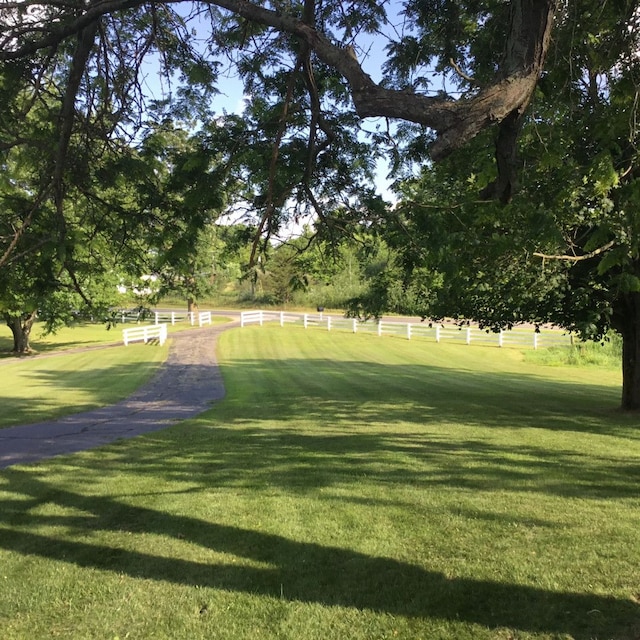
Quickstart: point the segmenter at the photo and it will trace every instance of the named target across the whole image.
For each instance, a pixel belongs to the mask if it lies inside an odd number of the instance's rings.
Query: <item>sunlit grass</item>
[[[559,346],[528,352],[526,356],[528,362],[552,366],[570,365],[575,366],[595,366],[602,368],[621,369],[622,353],[622,340],[617,334],[613,334],[601,342],[592,341],[578,342],[570,346]]]
[[[26,358],[0,361],[0,395],[2,406],[0,413],[0,428],[52,419],[60,416],[114,403],[124,398],[149,379],[166,358],[169,342],[163,346],[135,343],[130,345],[96,350],[57,354],[42,358]]]
[[[115,403],[129,395],[150,378],[167,356],[169,343],[160,348],[157,344],[132,343],[126,349],[122,343],[122,328],[130,325],[119,325],[109,331],[101,324],[84,323],[64,328],[54,334],[44,335],[38,324],[34,330],[37,349],[34,354],[19,358],[7,357],[0,361],[0,428],[42,421]],[[169,335],[192,328],[187,322],[168,326]],[[212,320],[214,324],[228,323],[230,318],[214,316]],[[92,349],[107,344],[117,345],[112,348]],[[11,344],[6,334],[3,338],[8,349]],[[4,342],[0,336],[0,349]]]
[[[34,353],[43,353],[66,349],[122,342],[122,332],[116,328],[108,330],[105,324],[87,323],[78,323],[70,327],[64,327],[52,334],[46,334],[42,324],[36,323],[31,331],[30,342]],[[0,357],[13,357],[10,352],[13,346],[12,333],[6,325],[0,325]]]
[[[451,345],[284,327],[252,327],[224,333],[218,342],[228,397],[201,417],[164,431],[81,454],[0,472],[0,621],[5,639],[61,636],[70,638],[363,639],[635,639],[640,632],[640,524],[638,419],[617,412],[620,379],[617,371],[532,365],[515,349]]]

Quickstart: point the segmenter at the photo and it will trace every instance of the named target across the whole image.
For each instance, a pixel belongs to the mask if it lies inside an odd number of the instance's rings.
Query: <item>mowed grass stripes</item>
[[[518,350],[428,343],[401,339],[268,326],[229,331],[219,338],[219,354],[228,396],[200,418],[157,433],[90,452],[0,473],[0,578],[3,588],[0,616],[4,638],[61,636],[68,638],[384,638],[635,639],[640,631],[640,524],[638,419],[617,412],[620,378],[616,371],[527,365]]]

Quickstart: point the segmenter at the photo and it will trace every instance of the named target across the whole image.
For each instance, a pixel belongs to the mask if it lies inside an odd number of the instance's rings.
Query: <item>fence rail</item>
[[[212,316],[210,311],[205,311],[207,312],[199,312],[198,315],[198,326],[201,327],[205,325],[206,324],[211,325],[212,323]]]
[[[134,341],[142,341],[146,343],[150,340],[157,339],[160,345],[163,345],[167,337],[167,325],[163,323],[153,325],[139,326],[123,329],[123,340],[125,346]]]
[[[411,323],[395,321],[361,322],[355,319],[320,314],[298,314],[255,310],[241,313],[241,327],[251,324],[278,321],[282,327],[286,323],[302,324],[304,328],[324,328],[329,331],[334,330],[375,333],[379,336],[388,335],[403,337],[407,339],[420,338],[433,340],[438,343],[442,341],[454,341],[466,344],[477,344],[494,345],[500,347],[511,346],[539,348],[560,345],[569,345],[573,342],[571,335],[562,331],[550,329],[538,332],[531,329],[518,328],[506,331],[494,332],[485,330],[472,326],[460,326],[452,324],[428,323]]]
[[[178,312],[174,311],[168,312],[156,312],[154,314],[155,324],[166,323],[171,324],[172,326],[179,322],[188,321],[194,327],[196,314],[193,312]]]

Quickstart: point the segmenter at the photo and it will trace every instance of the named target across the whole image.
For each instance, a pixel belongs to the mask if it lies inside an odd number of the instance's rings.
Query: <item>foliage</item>
[[[426,164],[416,176],[410,170],[420,150],[415,145],[419,138],[410,138],[404,158],[406,179],[397,182],[400,203],[377,230],[399,252],[400,272],[374,284],[367,301],[368,312],[378,314],[388,307],[387,295],[401,283],[404,292],[423,286],[423,316],[475,319],[488,328],[508,327],[520,322],[553,323],[580,334],[584,339],[602,339],[612,328],[623,337],[623,407],[640,407],[640,375],[635,364],[640,347],[638,304],[640,288],[640,228],[637,174],[637,128],[634,123],[640,69],[636,52],[639,39],[637,17],[630,4],[608,5],[606,11],[598,10],[598,32],[594,35],[590,17],[596,9],[589,2],[579,6],[567,5],[567,12],[556,28],[556,47],[536,91],[529,114],[521,121],[518,189],[511,192],[507,203],[486,198],[494,187],[501,154],[492,155],[485,133],[438,165]],[[467,58],[481,78],[490,59],[477,52]],[[469,33],[461,27],[450,35],[463,49],[467,46]],[[474,47],[488,46],[482,38],[474,40]],[[460,14],[450,25],[464,24]],[[628,24],[627,31],[620,30],[619,24]]]

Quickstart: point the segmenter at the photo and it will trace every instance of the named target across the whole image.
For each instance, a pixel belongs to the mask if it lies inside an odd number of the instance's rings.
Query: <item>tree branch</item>
[[[544,260],[557,260],[571,262],[578,262],[596,257],[610,249],[615,245],[615,241],[612,240],[601,247],[588,253],[576,256],[577,255],[556,255],[546,254],[539,252],[534,252],[533,256],[541,258]]]
[[[306,43],[322,61],[336,69],[349,84],[355,109],[360,117],[387,117],[406,120],[432,128],[439,135],[431,150],[432,158],[439,160],[463,145],[484,129],[502,121],[515,111],[519,114],[524,113],[533,93],[547,53],[553,20],[558,0],[512,0],[512,19],[503,63],[495,81],[472,98],[456,100],[431,97],[404,91],[388,89],[375,83],[364,71],[351,50],[334,44],[315,28],[308,15],[304,19],[270,10],[246,0],[204,0],[209,4],[225,9],[248,20],[294,35]],[[16,59],[31,55],[40,49],[57,45],[101,16],[111,12],[138,7],[144,0],[97,0],[90,4],[82,15],[59,26],[53,26],[50,32],[37,41],[28,42],[19,47],[0,50],[0,60]],[[165,5],[183,0],[161,0]],[[308,14],[313,4],[307,1],[305,8]]]

